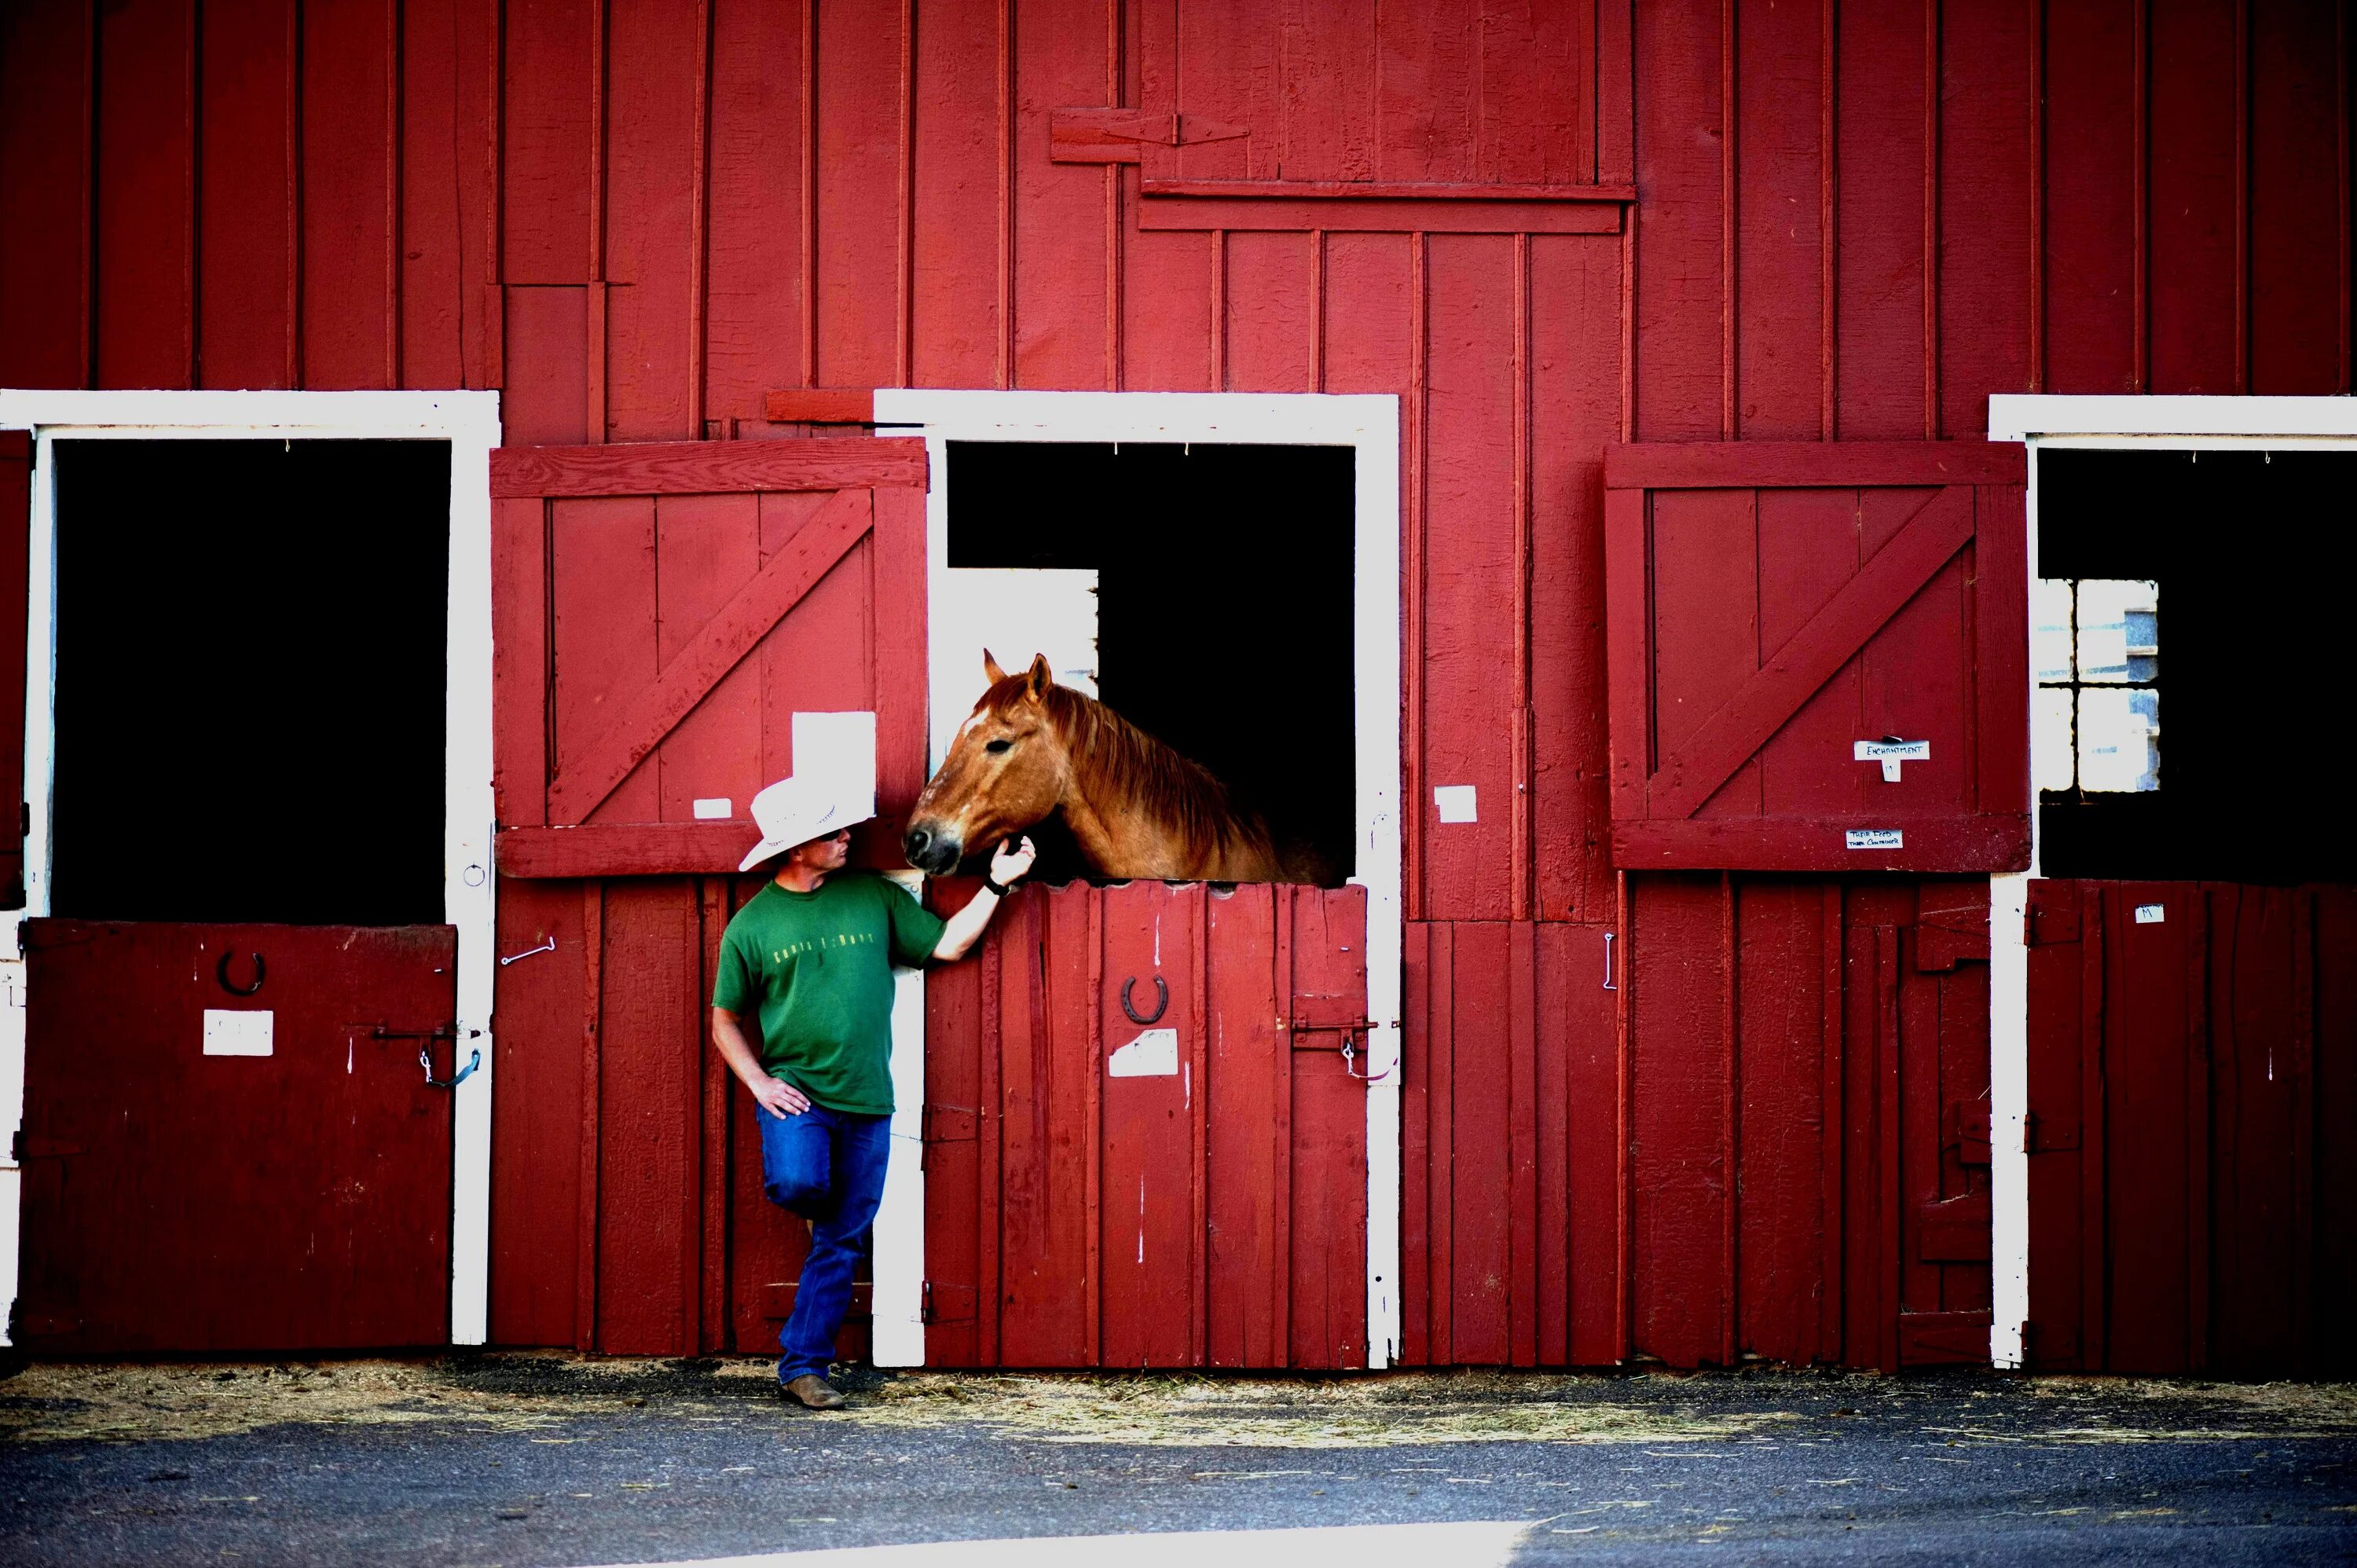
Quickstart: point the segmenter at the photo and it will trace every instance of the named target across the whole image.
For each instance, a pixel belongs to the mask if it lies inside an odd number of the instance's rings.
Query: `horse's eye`
[[[1005,737],[986,743],[985,751],[992,754],[1001,754],[1010,749],[1012,742]]]

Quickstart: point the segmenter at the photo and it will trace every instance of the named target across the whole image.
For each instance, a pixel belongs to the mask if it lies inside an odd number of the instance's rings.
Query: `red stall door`
[[[1340,1368],[1366,1363],[1366,1227],[1364,890],[1254,885],[1228,889],[1143,883],[1023,891],[997,918],[980,962],[940,971],[929,980],[926,1133],[928,1362],[950,1366]]]
[[[15,1343],[41,1355],[408,1347],[447,1342],[452,1165],[450,1093],[427,1082],[418,1054],[427,1048],[437,1076],[451,1071],[456,937],[454,927],[311,927],[36,919],[25,925],[28,999],[21,1273]]]

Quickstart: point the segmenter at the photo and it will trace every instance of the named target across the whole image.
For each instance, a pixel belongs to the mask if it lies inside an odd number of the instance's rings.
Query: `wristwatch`
[[[986,873],[984,878],[985,886],[999,898],[1004,898],[1012,891],[1009,886],[1001,885]]]

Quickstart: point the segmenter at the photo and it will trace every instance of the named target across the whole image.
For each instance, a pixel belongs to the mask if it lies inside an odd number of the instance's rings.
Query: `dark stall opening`
[[[51,909],[56,915],[121,920],[391,925],[442,923],[449,452],[443,442],[226,439],[57,443],[55,749]]]
[[[2039,537],[2033,595],[2033,669],[2041,873],[2056,877],[2293,882],[2357,878],[2357,817],[2350,813],[2342,681],[2352,635],[2352,566],[2357,564],[2357,456],[2322,450],[2055,450],[2039,456]]]
[[[1098,696],[1109,706],[1211,772],[1266,820],[1277,843],[1305,848],[1336,886],[1355,871],[1356,779],[1353,650],[1355,559],[1354,452],[1346,446],[1125,444],[951,443],[949,566],[1094,570],[1097,574]],[[1071,875],[1069,851],[1049,838],[1042,843],[1042,875]],[[1028,648],[993,650],[1011,671],[1032,658]]]

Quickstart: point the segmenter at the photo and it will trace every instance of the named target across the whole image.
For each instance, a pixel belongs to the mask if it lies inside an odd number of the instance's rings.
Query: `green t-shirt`
[[[792,892],[770,881],[730,919],[722,940],[713,1004],[743,1018],[758,1016],[760,1059],[770,1075],[796,1086],[816,1104],[846,1113],[883,1114],[894,1109],[889,1069],[892,965],[920,967],[940,941],[944,924],[901,887],[875,873],[847,871],[833,874],[813,893]]]

